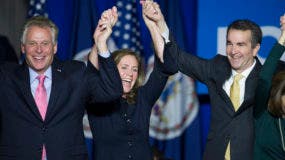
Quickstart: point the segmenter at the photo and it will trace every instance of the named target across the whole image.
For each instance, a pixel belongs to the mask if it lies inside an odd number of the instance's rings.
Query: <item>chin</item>
[[[240,68],[240,65],[236,63],[231,63],[231,67],[235,70],[236,70]]]
[[[131,92],[129,91],[125,92],[125,90],[123,94],[129,94]]]
[[[124,94],[129,94],[131,90],[127,89],[126,91],[124,88],[124,92],[123,90]]]

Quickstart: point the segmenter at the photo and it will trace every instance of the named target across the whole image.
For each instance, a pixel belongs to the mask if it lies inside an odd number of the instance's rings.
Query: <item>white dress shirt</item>
[[[243,77],[239,82],[240,90],[240,104],[242,104],[244,100],[245,88],[245,83],[248,76],[253,69],[256,63],[256,60],[254,60],[254,63],[248,68],[241,73]],[[231,77],[227,80],[225,82],[223,86],[223,88],[229,97],[230,97],[230,89],[233,82],[233,79],[236,74],[239,74],[234,70],[232,68],[232,73]]]

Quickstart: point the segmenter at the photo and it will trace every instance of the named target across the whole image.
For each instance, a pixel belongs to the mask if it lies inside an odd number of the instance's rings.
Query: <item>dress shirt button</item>
[[[133,159],[132,155],[128,155],[128,159]]]

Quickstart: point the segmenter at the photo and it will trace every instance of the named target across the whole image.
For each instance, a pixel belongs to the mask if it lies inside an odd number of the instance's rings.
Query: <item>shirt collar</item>
[[[31,68],[29,67],[30,82],[30,84],[34,82],[33,81],[37,80],[36,79],[39,74]],[[44,74],[46,77],[46,78],[51,80],[52,78],[51,66],[47,67],[49,68],[44,72]]]
[[[250,73],[253,69],[256,63],[256,61],[254,58],[254,63],[248,68],[241,73],[245,79],[246,78],[247,78]],[[234,70],[232,68],[232,77],[233,77],[237,74],[239,74]]]

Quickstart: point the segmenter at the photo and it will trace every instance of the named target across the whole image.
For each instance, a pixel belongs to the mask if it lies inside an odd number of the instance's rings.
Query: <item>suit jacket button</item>
[[[42,131],[45,132],[47,131],[47,129],[45,125],[42,126]]]
[[[128,155],[128,159],[132,159],[134,158],[130,155]]]
[[[133,133],[133,131],[130,127],[128,130],[128,135],[132,135]]]
[[[130,141],[128,141],[129,148],[130,147],[134,146],[132,145],[134,144]]]

